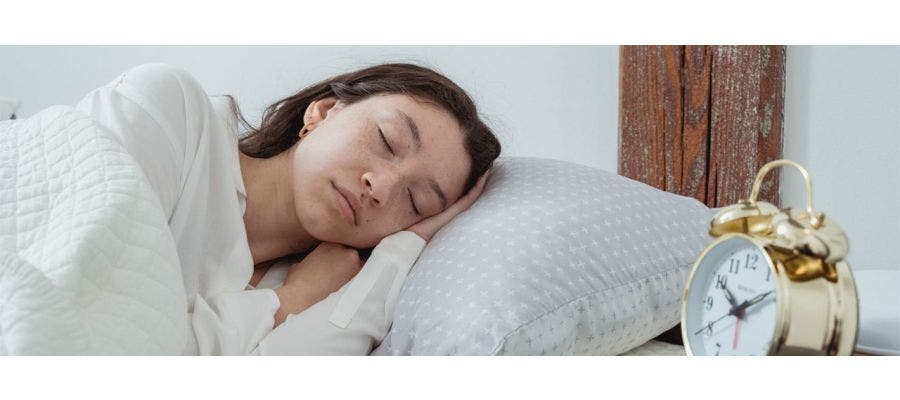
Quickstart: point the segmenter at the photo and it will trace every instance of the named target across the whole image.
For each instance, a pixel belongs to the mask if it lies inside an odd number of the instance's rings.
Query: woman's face
[[[441,108],[406,95],[392,94],[373,96],[349,105],[327,98],[313,103],[307,110],[307,125],[312,127],[308,135],[295,146],[292,162],[295,205],[300,222],[310,235],[321,241],[341,243],[358,248],[373,247],[386,236],[409,227],[420,220],[439,213],[459,198],[470,169],[470,161],[463,144],[463,134],[455,119]],[[348,217],[342,210],[342,191],[352,207],[355,215]]]

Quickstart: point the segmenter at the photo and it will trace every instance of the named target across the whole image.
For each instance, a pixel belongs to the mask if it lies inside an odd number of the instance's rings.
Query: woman
[[[273,329],[346,285],[366,262],[366,270],[397,271],[398,279],[371,278],[372,282],[393,281],[392,285],[368,287],[393,294],[425,243],[444,225],[474,202],[484,186],[485,172],[500,152],[500,143],[478,117],[476,107],[462,89],[436,72],[409,64],[380,65],[337,76],[314,85],[268,107],[260,127],[252,130],[238,142],[234,115],[213,103],[197,82],[187,72],[161,64],[147,64],[129,70],[109,84],[88,94],[77,106],[117,136],[142,167],[159,198],[178,248],[192,319],[186,354],[250,354],[275,333]],[[309,253],[273,288],[246,290],[263,280],[269,266],[283,257]],[[333,301],[332,324],[347,329],[357,311],[344,309],[349,300],[370,295],[348,292]],[[389,324],[359,328],[374,337],[383,332]],[[364,261],[356,250],[376,246],[370,258]]]

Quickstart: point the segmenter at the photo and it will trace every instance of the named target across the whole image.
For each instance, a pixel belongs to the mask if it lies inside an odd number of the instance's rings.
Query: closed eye
[[[416,206],[414,201],[410,190],[408,188],[409,199],[410,197],[410,202],[414,211],[417,216],[421,215],[419,211]]]
[[[390,152],[393,156],[395,154],[392,148],[386,139],[380,127],[378,129],[379,135],[382,141],[386,147]],[[411,190],[407,189],[411,205],[413,210],[417,216],[422,215],[416,206],[412,195]]]
[[[388,142],[387,141],[385,136],[384,136],[383,132],[379,126],[378,130],[380,137],[384,144],[390,152],[392,154],[394,154],[394,152],[392,148]]]

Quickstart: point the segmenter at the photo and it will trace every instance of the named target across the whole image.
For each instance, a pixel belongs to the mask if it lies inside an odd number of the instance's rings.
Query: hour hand
[[[727,288],[727,284],[723,284],[723,289],[725,293],[726,300],[728,301],[732,308],[736,307],[738,305],[736,299],[731,291]]]

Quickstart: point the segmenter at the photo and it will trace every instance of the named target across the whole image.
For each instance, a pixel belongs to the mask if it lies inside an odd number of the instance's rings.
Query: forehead
[[[412,117],[419,125],[425,125],[437,134],[442,134],[444,130],[462,134],[458,123],[454,117],[442,107],[435,103],[408,95],[397,94],[374,95],[360,102],[364,106],[377,117],[386,119],[395,118],[402,122],[402,114]]]

